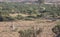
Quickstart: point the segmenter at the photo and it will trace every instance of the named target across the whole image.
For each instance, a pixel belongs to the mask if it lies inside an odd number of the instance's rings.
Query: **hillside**
[[[59,35],[60,37],[60,6],[58,3],[57,7],[55,4],[51,5],[49,4],[45,4],[43,3],[39,5],[38,3],[32,3],[34,2],[31,3],[31,0],[26,1],[28,0],[23,0],[23,2],[29,2],[32,4],[29,4],[21,3],[20,0],[9,0],[13,2],[7,2],[7,0],[6,1],[4,0],[2,0],[6,2],[0,2],[0,37],[54,37]],[[16,1],[16,2],[15,3],[15,1]],[[19,1],[19,2],[18,3],[18,1]],[[57,25],[57,26],[56,27],[56,25]],[[55,28],[54,29],[54,27],[55,27]]]

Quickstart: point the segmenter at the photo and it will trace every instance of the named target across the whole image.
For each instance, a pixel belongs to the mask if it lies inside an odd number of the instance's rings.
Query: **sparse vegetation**
[[[50,6],[49,4],[44,4],[44,0],[39,0],[37,1],[38,3],[35,3],[35,4],[33,3],[33,4],[24,4],[20,2],[0,2],[0,23],[1,25],[0,26],[2,26],[0,30],[2,32],[3,35],[3,32],[6,34],[7,34],[2,36],[2,37],[7,37],[6,35],[8,34],[8,36],[11,34],[11,36],[10,37],[12,36],[15,36],[15,34],[17,34],[16,37],[19,36],[19,37],[37,37],[37,36],[40,37],[40,34],[42,35],[42,37],[50,37],[50,35],[52,35],[52,33],[50,33],[52,28],[53,33],[54,33],[56,34],[56,37],[60,37],[60,25],[56,25],[56,26],[54,25],[56,23],[56,19],[60,19],[60,5],[57,6],[55,6],[55,4],[51,4]],[[27,29],[27,27],[24,26],[35,26],[35,27],[33,27],[31,29]],[[1,21],[5,21],[5,22],[1,22]],[[9,21],[9,22],[6,22],[6,21]],[[20,27],[20,24],[22,27]],[[17,20],[16,22],[15,20]],[[38,26],[36,26],[37,24]],[[39,27],[41,27],[40,29]],[[41,32],[43,33],[41,34]],[[8,26],[8,27],[5,27]],[[27,20],[29,20],[27,21]],[[33,21],[33,20],[35,20]],[[13,23],[11,24],[11,23]],[[14,25],[12,26],[12,25]],[[36,27],[38,27],[36,28]],[[43,28],[41,29],[41,28]],[[7,32],[5,33],[5,32]],[[19,32],[17,33],[17,32]],[[6,33],[8,33],[6,34]],[[9,33],[11,33],[9,34]],[[21,21],[20,20],[21,20]],[[60,22],[59,22],[60,23]],[[3,25],[4,25],[4,26]],[[11,26],[10,25],[11,25]],[[54,27],[55,26],[55,27]],[[53,27],[53,28],[52,27]],[[7,29],[6,28],[7,28]],[[6,30],[5,30],[6,29]],[[20,30],[21,29],[21,30]],[[43,31],[44,30],[44,31]],[[5,32],[4,31],[5,31]],[[42,32],[43,31],[43,32]],[[50,31],[50,32],[49,31]],[[46,35],[45,35],[46,34]]]
[[[56,35],[56,37],[60,37],[60,25],[56,25],[52,30]]]
[[[31,29],[24,30],[20,30],[18,33],[20,34],[20,37],[35,37],[42,32],[41,27],[39,30]]]
[[[57,18],[58,16],[60,16],[60,7],[58,6],[56,7],[54,5],[51,6],[51,5],[42,4],[42,5],[40,5],[40,6],[36,4],[20,4],[19,2],[14,2],[14,3],[11,2],[11,3],[10,2],[6,3],[5,1],[4,3],[2,2],[0,3],[0,15],[2,17],[4,16],[5,19],[5,16],[10,16],[11,17],[9,14],[18,14],[17,16],[13,16],[14,17],[17,17],[13,19],[18,19],[18,20],[25,19],[23,18],[24,17],[26,18],[26,16],[19,15],[19,14],[24,14],[29,16],[33,16],[34,18],[47,17],[50,18],[51,16],[52,18]],[[43,2],[40,2],[43,3]],[[2,15],[4,15],[2,16]],[[39,6],[39,7],[38,6]],[[18,16],[19,15],[19,16]],[[34,16],[33,15],[34,15]],[[29,17],[30,18],[30,17]],[[31,17],[32,18],[32,17]],[[7,19],[8,19],[8,18]]]

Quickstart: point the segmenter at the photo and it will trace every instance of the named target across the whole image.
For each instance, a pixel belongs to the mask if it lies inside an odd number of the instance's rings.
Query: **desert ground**
[[[57,21],[53,21],[47,20],[43,19],[45,20],[41,20],[29,21],[12,21],[8,22],[10,21],[6,22],[0,22],[0,37],[19,37],[19,33],[17,32],[18,31],[21,30],[27,29],[33,26],[36,27],[38,28],[36,29],[41,28],[42,28],[43,32],[42,30],[41,34],[40,34],[36,37],[53,37],[55,35],[52,31],[52,29],[57,23]],[[11,30],[13,29],[9,26],[11,26],[14,25],[17,29],[17,31],[16,30],[15,32]]]

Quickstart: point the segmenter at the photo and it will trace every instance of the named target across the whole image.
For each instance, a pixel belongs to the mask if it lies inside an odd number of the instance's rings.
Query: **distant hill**
[[[53,3],[54,2],[60,2],[60,0],[45,0],[45,2]]]
[[[0,0],[0,2],[6,2],[4,1],[9,2],[18,2],[29,1],[38,1],[36,0]]]
[[[0,2],[35,2],[39,0],[37,0],[0,0]],[[51,3],[55,2],[59,2],[60,4],[60,0],[45,0],[45,2]]]

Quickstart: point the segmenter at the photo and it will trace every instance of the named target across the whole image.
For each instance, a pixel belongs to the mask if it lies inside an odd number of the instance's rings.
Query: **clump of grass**
[[[31,35],[33,32],[34,31],[27,29],[29,30],[23,30],[19,31],[21,37],[31,37]]]
[[[41,29],[37,30],[32,29],[28,29],[26,30],[21,30],[18,32],[20,35],[20,37],[35,37],[40,33],[43,31]]]

